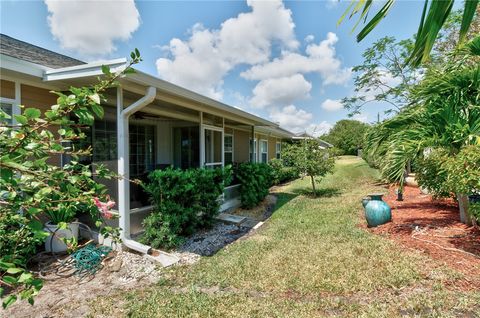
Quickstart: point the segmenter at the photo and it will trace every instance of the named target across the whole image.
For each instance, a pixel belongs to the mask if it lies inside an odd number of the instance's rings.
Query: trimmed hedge
[[[273,184],[273,171],[272,167],[264,163],[248,163],[240,163],[236,168],[235,174],[241,185],[240,188],[242,207],[247,208],[252,208],[258,205],[269,193],[269,189]]]
[[[218,214],[220,205],[219,197],[223,192],[225,185],[231,181],[231,169],[228,167],[224,169],[191,169],[187,170],[171,169],[153,171],[149,176],[149,183],[143,186],[150,195],[155,208],[154,212],[143,221],[145,232],[141,239],[142,242],[157,248],[159,247],[170,248],[176,246],[182,242],[185,237],[194,233],[197,229],[209,226],[213,223],[214,217]]]
[[[282,159],[272,159],[269,163],[270,167],[273,169],[272,174],[273,179],[272,181],[275,185],[289,181],[293,180],[299,177],[299,172],[297,171],[299,170],[294,167],[285,166]]]

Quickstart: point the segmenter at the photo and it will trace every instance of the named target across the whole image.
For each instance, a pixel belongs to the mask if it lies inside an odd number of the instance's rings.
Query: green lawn
[[[461,317],[480,317],[480,292],[465,292],[453,291],[445,287],[447,282],[451,282],[460,275],[413,251],[408,251],[384,238],[371,234],[357,226],[362,221],[360,200],[367,192],[383,190],[374,184],[378,173],[363,162],[353,157],[345,157],[337,161],[335,172],[321,182],[321,196],[314,198],[303,195],[309,186],[309,179],[298,180],[280,188],[278,206],[274,214],[258,232],[229,246],[212,257],[205,257],[195,265],[169,269],[157,286],[96,300],[92,304],[92,315],[127,315],[133,317],[375,317]]]

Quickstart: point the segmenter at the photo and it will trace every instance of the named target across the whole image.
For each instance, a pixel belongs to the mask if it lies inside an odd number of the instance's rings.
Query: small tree
[[[313,194],[317,196],[315,178],[320,178],[333,171],[334,163],[334,159],[331,155],[328,150],[322,148],[318,140],[316,139],[303,139],[301,142],[287,145],[282,152],[282,158],[294,166],[302,173],[310,177],[312,186]]]
[[[358,149],[363,148],[364,137],[365,133],[369,127],[369,125],[365,123],[355,120],[349,120],[345,119],[337,122],[335,124],[328,134],[320,137],[321,139],[326,141],[330,143],[336,147],[340,152],[340,154],[347,155],[357,155]]]
[[[35,251],[36,244],[45,239],[45,232],[42,227],[40,215],[65,214],[72,216],[80,212],[90,212],[104,236],[112,235],[117,240],[119,230],[107,226],[101,227],[103,218],[111,217],[109,210],[113,204],[108,198],[105,186],[95,181],[93,176],[110,178],[116,175],[101,166],[84,165],[79,162],[79,158],[90,154],[91,147],[84,149],[78,146],[78,141],[85,138],[84,130],[93,124],[95,119],[103,117],[104,112],[100,104],[103,99],[102,94],[108,88],[114,86],[118,78],[134,70],[130,66],[141,61],[140,53],[136,50],[131,54],[132,60],[125,70],[117,74],[111,73],[108,67],[103,67],[104,77],[94,87],[70,88],[68,93],[54,92],[58,96],[57,104],[52,106],[43,115],[38,108],[22,108],[22,113],[13,117],[0,110],[0,215],[2,240],[0,240],[0,295],[4,309],[14,303],[19,297],[33,304],[34,298],[42,287],[42,281],[26,270],[26,261]],[[60,166],[49,163],[50,157],[67,154],[72,158],[71,162]],[[66,228],[66,224],[63,222],[58,226]],[[3,291],[6,286],[9,292]]]

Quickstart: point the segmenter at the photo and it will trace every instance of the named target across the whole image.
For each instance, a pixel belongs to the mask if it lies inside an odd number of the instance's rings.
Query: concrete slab
[[[216,219],[228,224],[241,225],[246,219],[246,217],[235,215],[224,213],[220,213],[216,218]]]
[[[180,259],[176,256],[159,250],[153,250],[152,255],[145,254],[145,258],[158,262],[163,266],[161,267],[167,267],[175,264],[179,262]]]

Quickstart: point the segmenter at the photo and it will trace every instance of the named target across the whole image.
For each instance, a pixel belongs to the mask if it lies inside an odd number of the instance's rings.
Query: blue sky
[[[144,60],[137,68],[152,74],[280,123],[284,127],[298,132],[303,130],[323,132],[339,120],[347,117],[347,112],[339,107],[338,100],[353,93],[353,76],[348,70],[362,61],[361,53],[375,40],[388,34],[402,40],[412,36],[417,28],[424,1],[398,1],[388,17],[361,43],[356,43],[354,34],[349,33],[355,21],[347,21],[337,27],[337,21],[349,3],[332,1],[294,1],[253,3],[242,1],[131,1],[111,2],[83,1],[75,3],[64,1],[7,1],[1,0],[1,32],[8,35],[54,51],[88,61],[128,56],[132,48],[139,47]],[[368,122],[375,121],[378,112],[383,113],[384,105],[372,104],[357,118]]]

